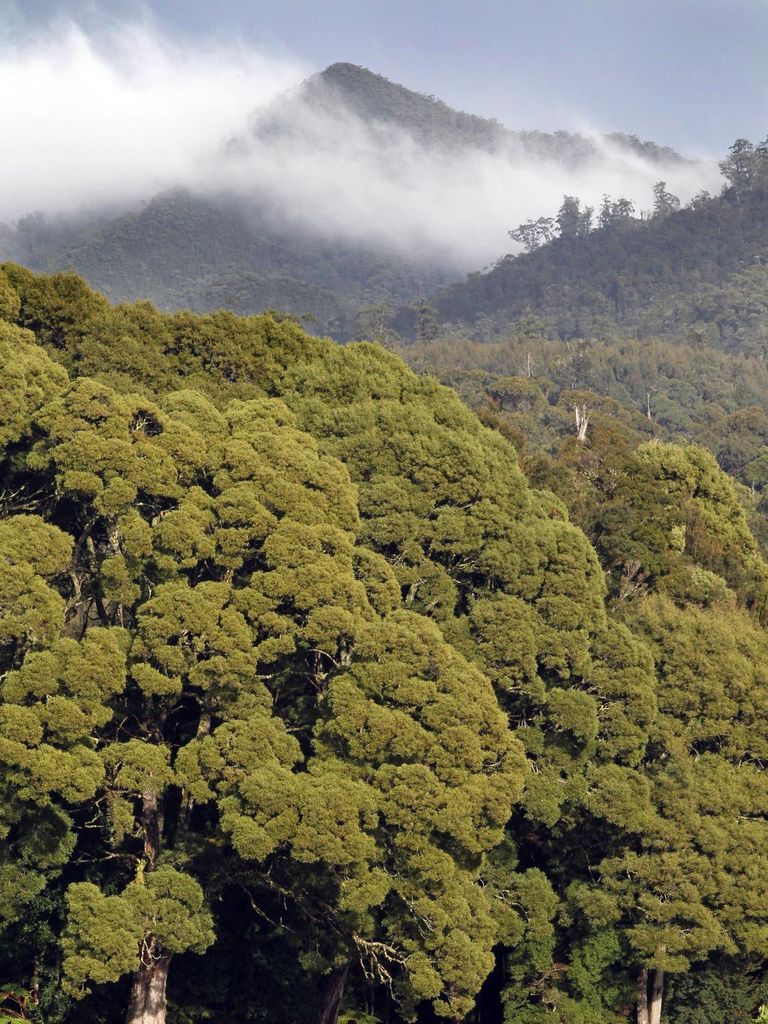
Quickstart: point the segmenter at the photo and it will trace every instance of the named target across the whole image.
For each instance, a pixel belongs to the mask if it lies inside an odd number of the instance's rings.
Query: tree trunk
[[[661,1020],[663,1000],[664,978],[664,970],[657,968],[651,972],[649,1020],[649,1024],[660,1024]]]
[[[336,1024],[347,978],[351,964],[347,964],[343,967],[335,969],[325,976],[321,1001],[317,1018],[317,1024]]]
[[[639,974],[637,989],[636,1014],[636,1024],[650,1024],[649,1016],[648,993],[648,971],[643,967]]]
[[[166,1016],[166,986],[171,957],[164,956],[151,960],[149,964],[142,964],[139,970],[134,976],[130,1003],[126,1017],[126,1024],[165,1024]]]
[[[145,868],[148,872],[153,870],[160,848],[163,829],[163,820],[157,793],[153,790],[149,789],[142,794],[142,823],[144,835],[144,850],[146,863]]]
[[[590,409],[585,405],[580,406],[574,403],[573,409],[575,416],[575,420],[577,431],[577,441],[584,443],[586,439],[590,416]]]

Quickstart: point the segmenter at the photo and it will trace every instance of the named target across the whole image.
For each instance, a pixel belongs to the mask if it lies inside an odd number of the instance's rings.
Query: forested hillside
[[[684,166],[685,160],[668,148],[620,134],[601,139],[562,132],[513,131],[495,121],[462,112],[355,65],[335,64],[255,114],[250,122],[216,143],[217,152],[205,155],[207,170],[196,183],[147,196],[138,208],[122,205],[117,185],[110,205],[60,213],[34,209],[12,226],[0,224],[0,259],[12,259],[42,271],[75,270],[114,301],[149,299],[163,309],[211,310],[221,308],[244,314],[274,309],[304,317],[307,329],[345,341],[368,336],[372,309],[390,316],[473,270],[477,263],[463,240],[449,250],[442,238],[432,238],[429,217],[411,239],[397,223],[402,208],[431,206],[429,175],[446,171],[446,158],[462,164],[453,172],[465,190],[478,160],[499,160],[494,174],[511,174],[515,167],[533,165],[541,169],[599,167],[607,147],[626,162],[664,168]],[[371,179],[380,175],[383,207],[380,218],[364,229],[372,201]],[[329,201],[330,180],[342,182],[338,202]],[[488,250],[493,259],[503,246],[505,224],[498,222],[499,247]],[[388,190],[392,181],[400,200],[390,210]],[[440,208],[433,216],[441,220],[452,214]]]
[[[514,442],[525,464],[569,450],[593,449],[604,435],[609,447],[620,437],[629,448],[651,438],[700,443],[716,455],[721,467],[751,491],[746,500],[758,507],[768,480],[768,374],[763,360],[754,356],[722,352],[705,344],[674,344],[656,339],[558,342],[543,337],[544,323],[528,316],[519,322],[508,339],[491,343],[450,340],[416,344],[399,350],[415,369],[430,372],[457,390],[481,415],[501,426]],[[572,448],[578,432],[576,409],[585,421],[583,444]]]
[[[297,90],[254,119],[252,133],[279,135],[307,114],[325,114],[341,107],[367,123],[391,126],[408,133],[420,143],[449,150],[462,148],[494,151],[508,149],[540,158],[559,161],[574,166],[596,155],[600,141],[575,133],[514,130],[495,120],[453,109],[435,97],[416,92],[358,65],[340,62],[311,77]],[[619,148],[658,163],[684,162],[682,157],[670,148],[621,133],[613,133],[604,138]]]
[[[516,233],[528,239],[529,254],[503,261],[496,269],[438,295],[435,309],[424,304],[409,314],[420,341],[395,348],[416,370],[430,372],[462,394],[470,406],[513,440],[530,478],[557,491],[597,545],[601,526],[595,508],[626,470],[626,457],[646,439],[701,444],[716,456],[720,467],[745,487],[741,499],[750,512],[752,529],[764,544],[768,539],[764,490],[768,481],[768,380],[764,361],[768,322],[763,254],[767,252],[768,170],[765,147],[738,140],[721,166],[728,182],[720,197],[702,197],[683,210],[660,182],[654,215],[643,220],[616,213],[617,203],[606,201],[597,227],[589,228],[589,215],[574,197],[566,197],[556,220],[558,237],[538,245],[533,235],[549,227],[533,221]],[[473,323],[439,324],[440,301],[460,303],[470,298],[479,305]],[[499,307],[517,289],[517,305]]]
[[[287,224],[277,225],[255,195],[249,203],[229,195],[201,195],[179,188],[155,197],[140,210],[106,218],[51,219],[41,215],[23,219],[4,251],[40,269],[75,268],[117,302],[146,297],[166,309],[182,307],[200,311],[225,308],[241,314],[275,308],[296,315],[306,315],[308,327],[329,332],[343,340],[355,333],[357,311],[384,303],[397,306],[429,292],[450,279],[446,269],[430,263],[411,262],[375,248],[346,244],[337,239],[321,237]]]
[[[113,307],[72,273],[42,277],[8,263],[0,271],[0,459],[0,673],[2,997],[9,1014],[47,1024],[155,1024],[334,1023],[617,1024],[633,1017],[689,1024],[754,1019],[766,994],[768,650],[768,564],[748,525],[755,503],[702,446],[685,444],[688,426],[658,423],[662,377],[669,411],[694,350],[628,349],[624,382],[609,351],[565,349],[608,386],[592,396],[563,388],[568,372],[545,342],[530,352],[531,324],[519,347],[413,348],[408,355],[471,360],[461,380],[487,426],[456,395],[373,343],[340,346],[310,337],[288,317],[158,312],[149,302]],[[760,453],[764,429],[733,395],[740,381],[763,387],[757,364],[708,353],[718,374],[712,436],[728,436],[717,408]],[[695,383],[679,400],[678,417],[707,417]],[[610,397],[621,386],[634,401],[646,387],[650,417]],[[581,442],[564,429],[576,411],[586,423]]]
[[[618,333],[629,337],[660,337],[678,341],[704,343],[763,357],[768,336],[768,308],[765,297],[768,275],[768,147],[737,139],[721,166],[726,182],[721,195],[700,194],[683,208],[661,180],[656,187],[654,209],[644,214],[623,198],[606,196],[600,210],[586,209],[575,196],[565,196],[560,210],[509,232],[527,243],[528,252],[504,257],[488,273],[478,273],[433,295],[427,320],[410,310],[402,312],[396,325],[407,336],[423,336],[441,325],[461,325],[459,331],[481,337],[505,335],[511,323],[530,311],[544,319],[550,335],[564,339],[603,337]]]

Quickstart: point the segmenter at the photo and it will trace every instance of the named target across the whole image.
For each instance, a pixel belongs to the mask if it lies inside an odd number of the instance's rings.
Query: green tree
[[[465,1013],[490,967],[496,928],[477,878],[483,854],[497,842],[526,774],[522,748],[511,738],[488,681],[449,647],[435,626],[400,608],[400,590],[385,560],[355,543],[359,524],[356,495],[343,466],[298,430],[289,409],[274,400],[233,401],[221,412],[191,391],[165,395],[161,405],[83,377],[68,385],[56,370],[54,394],[10,434],[17,447],[4,475],[11,494],[31,493],[42,516],[21,515],[4,521],[8,565],[5,633],[10,671],[3,685],[10,883],[18,907],[41,891],[48,869],[62,868],[77,834],[54,801],[91,803],[90,826],[76,837],[94,880],[76,881],[67,890],[69,917],[63,944],[65,987],[74,996],[131,972],[130,1024],[164,1021],[166,981],[173,956],[210,946],[213,934],[207,895],[222,869],[203,856],[205,840],[229,840],[246,873],[276,886],[316,923],[320,906],[329,931],[319,970],[356,959],[397,989],[405,1005],[429,998],[443,1014]],[[33,843],[45,837],[48,862]],[[434,925],[426,942],[420,920]]]
[[[19,314],[21,303],[20,299],[7,276],[4,272],[0,270],[0,320],[14,321]]]
[[[436,312],[424,299],[419,302],[415,303],[411,307],[415,316],[415,330],[416,338],[421,341],[428,341],[432,340],[437,336],[438,330],[438,321],[436,316]]]
[[[581,233],[582,214],[579,200],[572,196],[564,196],[562,202],[555,219],[557,224],[560,237],[575,237]]]
[[[553,238],[555,221],[553,218],[540,217],[535,220],[529,220],[508,231],[510,238],[522,245],[527,253],[532,252],[541,246],[549,242]]]
[[[380,303],[364,307],[359,311],[356,317],[356,336],[360,339],[364,339],[386,345],[396,341],[398,336],[391,326],[395,313],[394,307],[389,303]]]
[[[729,184],[737,193],[746,192],[751,188],[754,179],[755,161],[755,153],[753,144],[745,138],[738,138],[729,149],[727,158],[719,164],[720,171],[726,179]]]
[[[654,204],[653,205],[653,216],[658,217],[664,217],[680,209],[680,200],[666,189],[666,181],[660,180],[654,184],[653,189]]]

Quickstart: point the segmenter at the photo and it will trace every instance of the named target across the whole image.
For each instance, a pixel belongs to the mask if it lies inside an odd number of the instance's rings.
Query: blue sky
[[[756,139],[768,135],[768,0],[438,0],[235,0],[227,3],[210,0],[102,0],[22,0],[0,0],[3,31],[18,33],[69,14],[91,29],[122,19],[147,18],[176,39],[237,39],[279,56],[296,58],[313,71],[340,60],[361,64],[416,89],[437,95],[453,106],[500,119],[514,128],[575,129],[584,124],[606,131],[626,131],[692,152],[721,153],[739,134]]]

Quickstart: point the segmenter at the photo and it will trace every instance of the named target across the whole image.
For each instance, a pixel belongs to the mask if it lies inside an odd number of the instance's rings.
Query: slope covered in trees
[[[725,352],[700,344],[676,344],[656,339],[638,341],[614,335],[606,341],[580,340],[564,343],[547,339],[545,325],[533,317],[521,319],[506,339],[487,343],[449,339],[413,345],[398,349],[416,370],[430,372],[459,391],[473,408],[503,421],[523,457],[534,451],[552,454],[575,433],[574,406],[585,407],[591,424],[587,437],[589,443],[599,429],[627,435],[628,443],[656,437],[679,441],[698,441],[714,452],[723,468],[758,495],[765,485],[764,466],[768,436],[768,377],[763,360],[753,356]]]
[[[474,257],[433,238],[425,227],[406,239],[369,216],[370,194],[361,203],[359,190],[386,167],[390,178],[403,176],[398,186],[382,176],[379,220],[398,219],[398,208],[427,203],[436,168],[444,168],[446,160],[488,160],[494,154],[501,163],[496,173],[509,175],[517,165],[534,163],[541,168],[599,166],[606,145],[628,162],[636,158],[660,167],[683,166],[683,159],[667,148],[619,134],[600,141],[575,134],[513,131],[495,121],[462,112],[355,65],[336,63],[262,110],[211,155],[195,188],[177,188],[149,197],[136,209],[97,208],[58,216],[44,208],[20,219],[13,227],[0,224],[0,259],[13,259],[42,271],[75,270],[114,301],[150,299],[163,309],[190,308],[201,312],[224,307],[243,314],[273,309],[308,317],[308,325],[343,341],[367,335],[357,316],[368,308],[406,306],[450,283],[474,266]],[[389,187],[399,188],[400,205],[388,202]],[[274,167],[291,184],[276,189]],[[327,179],[347,183],[340,194]],[[471,171],[469,164],[457,175],[463,181]],[[337,206],[353,211],[341,217]],[[117,185],[113,203],[121,203]]]
[[[660,337],[764,356],[768,326],[765,298],[768,251],[768,157],[765,143],[755,147],[745,140],[737,140],[720,166],[727,181],[721,195],[700,194],[684,208],[658,182],[653,213],[642,216],[629,201],[606,196],[600,211],[583,209],[576,197],[566,196],[556,217],[539,219],[511,232],[530,251],[502,258],[490,272],[470,274],[467,280],[437,292],[431,299],[431,331],[438,325],[458,324],[463,332],[504,335],[512,322],[532,311],[544,320],[552,336],[564,339],[607,337],[612,332],[639,338]],[[425,336],[416,314],[404,310],[396,324],[405,335]]]
[[[294,92],[281,99],[265,112],[254,119],[252,132],[278,135],[310,112],[324,113],[341,107],[367,123],[391,126],[408,133],[420,143],[450,150],[464,148],[494,151],[505,149],[540,158],[556,160],[574,166],[598,154],[598,142],[576,133],[514,130],[495,120],[456,110],[433,96],[416,92],[358,65],[340,62],[311,77]],[[619,148],[658,163],[683,162],[683,158],[672,149],[620,133],[614,133],[604,138]]]
[[[307,322],[344,339],[354,333],[357,310],[382,303],[405,304],[451,279],[444,266],[398,258],[373,246],[356,245],[320,236],[291,224],[276,225],[267,204],[262,208],[256,195],[250,202],[230,195],[202,195],[179,189],[156,196],[141,209],[116,216],[60,219],[37,215],[22,219],[11,239],[0,247],[26,263],[44,269],[74,268],[117,302],[139,298],[152,300],[162,308],[228,309],[241,314],[272,308],[307,316]]]
[[[0,969],[8,1009],[46,1024],[157,1022],[434,1021],[609,1024],[663,1010],[666,1022],[720,1021],[723,1005],[749,1020],[762,1000],[766,938],[768,681],[765,677],[768,572],[736,487],[703,449],[668,443],[613,445],[616,464],[592,473],[587,445],[536,472],[547,487],[566,477],[593,490],[579,529],[556,494],[530,486],[503,431],[488,429],[455,395],[374,344],[335,347],[281,318],[160,313],[147,303],[114,308],[71,273],[42,278],[10,263],[0,272],[1,474],[0,737],[3,918]]]

